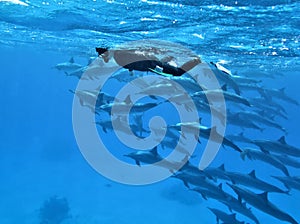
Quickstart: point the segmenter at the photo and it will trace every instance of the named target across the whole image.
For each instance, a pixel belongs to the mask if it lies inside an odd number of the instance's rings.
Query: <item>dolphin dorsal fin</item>
[[[280,87],[279,91],[284,93],[285,91],[285,87],[281,88]]]
[[[223,163],[222,165],[217,168],[223,171],[225,171],[225,165]]]
[[[248,175],[254,178],[256,178],[256,175],[255,170],[252,170]]]
[[[263,200],[268,201],[268,192],[264,192],[258,195],[263,199]]]
[[[151,154],[152,152],[155,156],[158,155],[157,148],[157,146],[156,146],[151,150]]]
[[[282,136],[282,137],[278,139],[279,142],[283,144],[286,144],[285,137],[286,136]]]
[[[74,63],[74,58],[72,56],[69,61],[69,63]]]
[[[220,88],[224,91],[227,91],[227,84],[225,84]]]
[[[222,184],[221,182],[218,186],[219,189],[222,190],[224,190],[222,188]]]
[[[125,105],[128,105],[132,104],[132,102],[129,94],[125,99],[125,101],[123,101],[127,104]]]

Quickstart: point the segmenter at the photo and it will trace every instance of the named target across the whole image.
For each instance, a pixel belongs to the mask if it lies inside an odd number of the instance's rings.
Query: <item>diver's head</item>
[[[106,46],[105,48],[101,47],[96,47],[96,51],[98,54],[98,56],[100,56],[104,54],[104,53],[108,51],[108,49]]]
[[[104,61],[105,62],[107,63],[110,59],[113,56],[111,51],[109,51],[109,48],[105,47],[96,47],[96,52],[97,52],[99,57],[103,57],[102,58]]]

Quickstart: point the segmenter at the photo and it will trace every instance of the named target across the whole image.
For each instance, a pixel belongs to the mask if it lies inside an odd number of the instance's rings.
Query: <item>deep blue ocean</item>
[[[217,223],[215,215],[209,211],[207,207],[217,208],[229,214],[232,212],[224,205],[213,199],[204,200],[198,193],[188,190],[181,181],[173,178],[145,186],[134,186],[122,184],[109,180],[95,171],[83,157],[77,145],[73,130],[72,119],[72,107],[74,95],[68,90],[75,90],[78,83],[77,77],[69,77],[55,67],[58,63],[67,62],[73,57],[75,62],[85,66],[90,57],[97,57],[94,47],[103,46],[112,47],[130,41],[149,39],[163,40],[180,44],[198,54],[204,62],[219,62],[234,74],[261,80],[260,87],[268,89],[279,89],[285,87],[285,94],[300,103],[299,85],[300,81],[300,2],[296,0],[251,0],[247,1],[219,0],[186,0],[182,1],[138,0],[127,1],[123,0],[34,0],[30,1],[8,0],[0,0],[0,61],[1,87],[0,104],[0,224],[136,224],[140,223],[207,224]],[[277,103],[286,110],[287,120],[276,116],[274,121],[286,129],[287,134],[270,127],[261,125],[265,130],[244,129],[228,124],[226,134],[237,134],[242,132],[251,139],[261,139],[276,140],[284,135],[288,144],[300,148],[299,137],[299,106],[278,99]],[[218,167],[224,163],[226,170],[246,174],[255,169],[257,177],[286,190],[285,185],[270,176],[283,176],[281,171],[261,161],[242,160],[239,153],[229,148],[221,148],[217,156],[210,167]],[[269,193],[269,200],[300,223],[300,190],[292,189],[289,194]],[[271,224],[289,223],[277,219],[247,204],[262,224]],[[123,148],[111,135],[107,135],[99,130],[99,134],[106,137],[107,148],[116,154]],[[287,166],[291,176],[300,176],[299,169]],[[255,223],[241,214],[237,214],[237,219],[246,223]],[[235,193],[224,183],[223,189],[237,198]],[[260,96],[250,91],[245,95],[248,99]],[[55,199],[58,204],[47,207],[47,202]],[[162,116],[167,111],[159,109],[155,112]],[[107,86],[113,91],[121,86]],[[47,215],[55,218],[46,220]],[[231,109],[230,102],[226,109]],[[263,191],[253,190],[259,194]],[[238,143],[243,149],[245,145]]]

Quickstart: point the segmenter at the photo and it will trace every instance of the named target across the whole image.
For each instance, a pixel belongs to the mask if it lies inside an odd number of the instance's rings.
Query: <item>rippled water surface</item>
[[[37,1],[14,4],[7,2],[0,2],[0,20],[1,34],[0,43],[9,47],[25,45],[29,45],[42,50],[60,51],[62,54],[91,55],[96,45],[107,45],[111,46],[131,40],[150,38],[168,40],[184,44],[208,60],[225,60],[236,66],[260,66],[267,69],[276,67],[281,68],[287,67],[292,68],[299,66],[299,39],[300,29],[299,18],[300,10],[299,1],[276,0],[272,1],[184,1],[180,2],[174,1],[150,1],[146,0],[140,1],[90,1]]]

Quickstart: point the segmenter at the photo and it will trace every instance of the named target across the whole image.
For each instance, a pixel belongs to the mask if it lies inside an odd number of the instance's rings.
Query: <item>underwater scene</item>
[[[202,0],[134,0],[130,1],[120,0],[0,0],[0,63],[1,67],[0,158],[0,224],[151,224],[156,223],[193,224],[263,224],[300,223],[300,145],[299,141],[300,81],[300,2],[296,0]]]

